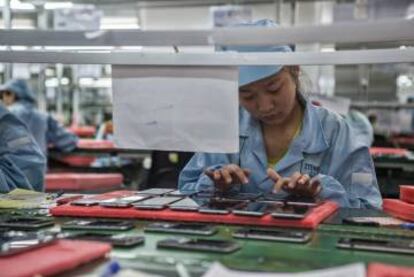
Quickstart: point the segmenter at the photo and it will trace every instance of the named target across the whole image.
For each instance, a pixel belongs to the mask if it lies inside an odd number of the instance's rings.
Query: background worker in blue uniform
[[[78,141],[78,137],[68,131],[62,126],[51,116],[45,113],[38,111],[35,106],[35,99],[25,80],[19,79],[12,79],[0,87],[0,95],[3,102],[11,112],[17,116],[22,121],[26,124],[44,154],[46,155],[48,145],[50,145],[62,152],[70,152],[76,148]]]
[[[46,160],[40,149],[24,124],[12,114],[0,103],[0,193],[6,193],[16,188],[20,188],[25,189],[43,191],[43,183],[46,164]]]
[[[179,189],[184,192],[219,190],[223,191],[277,193],[281,195],[293,194],[302,196],[333,200],[343,207],[354,207],[359,208],[370,207],[381,208],[382,201],[377,182],[373,162],[366,145],[354,139],[353,131],[342,117],[323,108],[314,106],[302,96],[299,80],[299,66],[276,66],[240,66],[239,71],[239,86],[240,112],[239,116],[240,148],[238,154],[220,154],[198,153],[193,157],[182,171],[179,178]],[[292,52],[289,46],[277,46],[249,47],[229,47],[225,50],[244,52]],[[275,26],[274,22],[267,20],[262,20],[250,25],[259,26]]]

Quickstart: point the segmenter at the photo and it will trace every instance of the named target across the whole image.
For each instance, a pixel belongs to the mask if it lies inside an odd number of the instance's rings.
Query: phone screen
[[[181,197],[174,197],[167,196],[163,197],[156,197],[152,198],[139,202],[134,205],[135,208],[140,209],[162,209],[166,207],[167,205],[175,202],[182,199]]]
[[[108,234],[86,233],[82,233],[67,237],[71,239],[90,240],[108,242],[115,246],[133,246],[141,244],[144,242],[144,237],[139,235],[123,234],[114,234],[116,235]]]
[[[410,254],[414,254],[414,240],[393,240],[369,239],[347,238],[340,238],[337,243],[337,247],[341,248],[345,248],[363,250],[367,250],[387,252],[398,253]]]
[[[208,199],[194,198],[192,198],[188,197],[178,201],[168,205],[171,210],[192,211],[196,211],[204,204],[208,201]]]
[[[309,241],[311,237],[310,233],[306,231],[290,230],[286,230],[264,229],[248,228],[244,228],[236,231],[233,235],[234,237],[241,238],[261,239],[264,240],[285,241],[292,242],[304,242]]]
[[[236,193],[228,194],[229,193],[221,195],[220,199],[225,199],[242,200],[255,200],[259,198],[264,194],[260,193]]]
[[[281,218],[301,219],[305,217],[310,211],[312,209],[308,206],[306,205],[292,205],[286,204],[281,206],[275,207],[275,208],[271,213],[272,217]]]
[[[23,228],[29,228],[27,229],[36,228],[46,227],[49,226],[54,225],[54,223],[51,219],[41,218],[20,217],[16,217],[14,218],[10,218],[4,219],[0,221],[0,227],[4,227]]]
[[[280,202],[251,202],[244,206],[240,208],[242,209],[237,209],[233,210],[233,213],[238,215],[255,216],[261,216],[276,210],[284,204]]]
[[[80,229],[101,230],[128,230],[134,228],[134,224],[132,222],[126,221],[104,220],[73,220],[75,221],[70,221],[63,224],[62,227],[64,229]]]
[[[174,189],[157,188],[153,188],[151,189],[144,190],[142,191],[138,191],[137,194],[143,194],[159,196],[169,193],[174,191]]]
[[[168,239],[157,242],[157,247],[163,248],[167,248],[189,250],[195,250],[211,252],[229,253],[240,249],[240,247],[237,243],[233,241],[204,239],[177,238],[179,239]]]
[[[156,222],[158,223],[153,223],[146,226],[145,230],[148,231],[164,232],[177,233],[193,234],[210,235],[214,234],[217,230],[214,226],[209,225],[205,224],[191,223],[170,223],[168,222],[162,223]]]
[[[200,207],[199,212],[203,213],[224,214],[230,213],[232,210],[237,209],[241,209],[241,207],[247,205],[248,201],[234,200],[223,200],[211,199],[210,202]]]
[[[121,198],[115,199],[110,199],[114,201],[102,201],[98,204],[100,204],[100,206],[109,207],[128,207],[132,206],[132,204],[149,198],[152,196],[146,195],[131,195],[133,196],[129,196]]]

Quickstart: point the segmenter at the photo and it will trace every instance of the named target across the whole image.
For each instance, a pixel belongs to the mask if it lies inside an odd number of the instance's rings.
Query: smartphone
[[[184,238],[171,238],[163,240],[157,242],[157,248],[173,249],[184,250],[190,250],[207,252],[226,253],[230,253],[240,249],[240,245],[234,241],[224,240],[202,239],[192,238],[188,238],[182,237]]]
[[[182,197],[191,196],[195,194],[195,192],[182,192],[179,190],[176,190],[166,193],[166,196],[180,196]]]
[[[379,227],[380,225],[379,223],[371,220],[364,217],[349,217],[342,219],[342,221],[345,224],[361,226],[368,226]]]
[[[149,198],[152,196],[146,195],[131,195],[133,196],[129,196],[121,198],[116,199],[113,201],[109,201],[105,202],[105,201],[99,203],[99,205],[104,207],[119,208],[127,208],[132,206],[132,204]]]
[[[47,218],[23,217],[15,217],[13,218],[9,218],[1,219],[0,222],[0,227],[8,227],[16,229],[37,229],[54,225],[53,219]]]
[[[89,240],[105,242],[111,243],[113,246],[124,247],[130,247],[139,245],[143,244],[145,240],[143,236],[139,235],[131,234],[109,234],[95,233],[91,233],[85,232],[87,233],[81,233],[67,236],[66,238],[70,239],[85,240]]]
[[[338,240],[337,245],[338,248],[360,250],[377,251],[394,253],[405,254],[414,254],[414,240],[400,240],[388,239],[390,240],[382,239],[370,239],[348,238],[342,238]]]
[[[100,200],[93,197],[88,197],[86,198],[82,198],[71,202],[71,205],[82,206],[91,206],[98,205],[100,202],[105,201],[112,200],[110,199],[104,200]]]
[[[313,209],[307,205],[294,205],[286,204],[281,206],[280,206],[271,212],[271,216],[275,218],[298,219],[302,219],[306,217],[310,212]]]
[[[220,199],[224,199],[241,200],[248,200],[252,201],[258,199],[264,195],[261,193],[233,193],[231,194],[223,194],[220,198]]]
[[[158,223],[153,223],[146,226],[144,230],[147,231],[152,232],[175,233],[185,234],[204,235],[212,235],[217,232],[217,228],[213,226],[205,224],[191,223],[164,223],[156,222]]]
[[[200,207],[198,211],[201,213],[216,214],[229,214],[232,210],[236,209],[240,209],[248,203],[247,201],[235,200],[223,200],[211,199],[210,202]]]
[[[162,197],[156,197],[145,200],[132,205],[137,209],[148,209],[161,210],[165,208],[170,204],[180,200],[183,198],[181,197],[166,196]]]
[[[246,205],[240,208],[235,208],[232,212],[237,215],[250,216],[254,216],[259,217],[269,213],[278,210],[281,206],[285,205],[283,203],[279,202],[251,202]]]
[[[75,220],[63,223],[61,226],[62,229],[77,230],[101,230],[116,231],[120,231],[129,230],[135,227],[133,223],[129,221],[115,220],[108,220],[100,219],[98,220]]]
[[[311,237],[311,233],[306,231],[292,230],[263,229],[249,228],[243,228],[237,230],[233,233],[233,237],[238,238],[256,239],[261,240],[266,240],[288,242],[293,242],[304,243],[310,241]]]
[[[56,241],[56,237],[51,235],[44,235],[38,234],[34,232],[24,232],[8,231],[10,232],[0,233],[0,257],[4,256],[8,256],[18,254],[30,250],[52,244]]]
[[[207,202],[208,202],[208,199],[205,199],[193,198],[188,197],[168,205],[170,210],[187,211],[197,211],[201,206]]]
[[[174,191],[174,189],[158,188],[153,188],[151,189],[144,190],[142,191],[138,191],[137,194],[143,194],[157,196],[161,196]]]

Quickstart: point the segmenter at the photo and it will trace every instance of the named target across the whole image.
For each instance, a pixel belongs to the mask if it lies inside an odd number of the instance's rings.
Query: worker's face
[[[15,102],[16,98],[15,94],[13,92],[9,91],[3,91],[1,92],[0,93],[1,99],[5,106],[9,106],[13,104]]]
[[[283,68],[279,73],[258,81],[240,87],[239,92],[240,103],[251,115],[259,120],[264,124],[269,125],[276,125],[284,123],[291,114],[296,103],[296,91],[297,87],[292,75],[287,68]]]

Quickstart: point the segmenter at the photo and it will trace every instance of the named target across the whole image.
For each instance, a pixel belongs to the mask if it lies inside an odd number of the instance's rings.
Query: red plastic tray
[[[399,156],[403,157],[407,155],[408,154],[408,150],[407,149],[399,148],[394,148],[376,147],[371,147],[370,150],[370,154],[373,156],[379,156],[388,155]]]
[[[67,155],[67,156],[56,158],[58,160],[71,166],[78,167],[89,167],[96,159],[97,158],[93,156],[73,155]]]
[[[320,222],[336,211],[338,207],[336,203],[328,201],[315,208],[310,214],[303,219],[299,220],[281,219],[272,218],[270,214],[259,218],[231,214],[223,215],[204,214],[195,212],[188,212],[174,211],[167,209],[159,211],[149,210],[140,210],[132,208],[121,209],[96,206],[89,207],[75,206],[68,204],[59,206],[51,209],[50,211],[53,216],[99,217],[124,218],[133,218],[151,220],[184,221],[191,222],[205,222],[214,223],[237,224],[246,225],[269,226],[280,226],[315,229]],[[107,199],[115,197],[130,195],[135,192],[129,191],[118,191],[100,195],[103,199]]]
[[[114,144],[112,141],[106,140],[85,139],[80,139],[78,142],[77,147],[81,149],[111,149],[115,148]]]
[[[115,188],[119,188],[123,182],[123,178],[122,174],[114,173],[51,173],[46,175],[45,181],[46,185],[46,190],[83,190],[96,189]]]
[[[414,204],[414,185],[400,185],[400,199],[405,202],[409,203]]]
[[[6,277],[18,277],[49,276],[58,274],[75,268],[81,265],[106,256],[111,250],[110,244],[98,242],[69,240],[58,240],[56,243],[29,251],[14,255],[0,258],[0,262],[1,276]]]
[[[414,221],[414,204],[407,203],[398,199],[384,199],[383,202],[383,210],[393,216],[402,219],[410,221]]]
[[[414,267],[407,267],[391,265],[384,264],[378,263],[370,263],[368,267],[367,277],[414,277]]]
[[[90,137],[94,136],[96,132],[96,128],[93,126],[72,126],[68,128],[69,131],[81,137]]]

